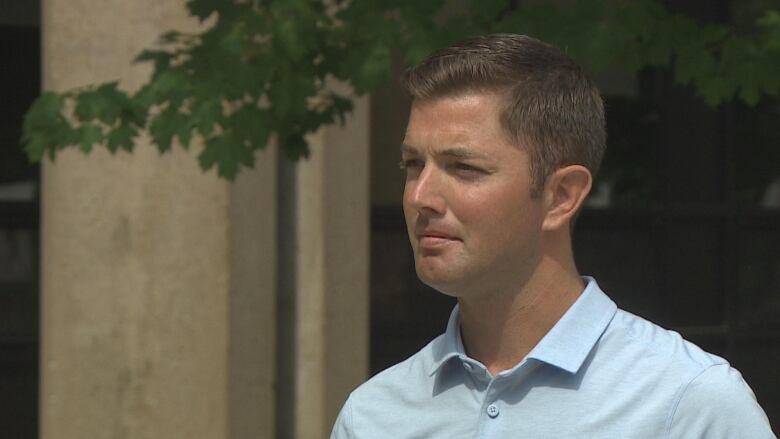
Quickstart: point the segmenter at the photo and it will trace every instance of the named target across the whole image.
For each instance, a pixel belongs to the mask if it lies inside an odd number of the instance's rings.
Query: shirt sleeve
[[[719,439],[734,438],[777,439],[771,429],[767,416],[757,402],[753,393],[738,371],[725,364],[718,364],[706,369],[689,383],[683,392],[671,416],[669,427],[669,439],[696,438]]]
[[[350,396],[342,408],[336,420],[330,435],[330,439],[355,439],[352,428],[351,395]]]

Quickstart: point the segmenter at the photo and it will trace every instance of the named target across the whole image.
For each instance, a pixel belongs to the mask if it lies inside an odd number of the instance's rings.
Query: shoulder
[[[705,351],[695,344],[684,339],[679,333],[664,328],[643,318],[619,309],[603,337],[603,342],[612,345],[620,354],[625,356],[641,358],[643,363],[655,367],[663,366],[667,372],[674,372],[684,381],[691,379],[706,369],[716,365],[728,365],[727,361],[723,358]]]
[[[357,400],[368,398],[373,399],[380,395],[386,395],[391,398],[401,393],[413,392],[419,390],[420,386],[431,380],[430,372],[433,365],[433,352],[444,336],[440,335],[410,357],[376,374],[352,392],[351,398]]]
[[[380,437],[388,431],[401,428],[397,424],[397,419],[409,419],[408,412],[421,413],[426,401],[430,397],[434,383],[434,378],[430,373],[433,366],[433,350],[443,336],[439,336],[412,356],[377,374],[358,387],[351,393],[338,416],[331,435],[331,439],[345,439],[355,437]]]
[[[738,371],[727,364],[717,364],[706,368],[686,384],[670,417],[669,424],[669,436],[673,438],[692,437],[727,438],[737,437],[764,438],[774,438],[766,415],[758,404],[753,393]]]
[[[653,395],[664,394],[667,401],[666,430],[670,438],[731,437],[773,438],[767,418],[741,374],[723,358],[705,351],[698,346],[686,340],[678,333],[667,329],[625,311],[619,310],[605,333],[603,342],[616,361],[631,368],[629,375],[635,373],[652,382]],[[643,380],[638,375],[634,380]]]

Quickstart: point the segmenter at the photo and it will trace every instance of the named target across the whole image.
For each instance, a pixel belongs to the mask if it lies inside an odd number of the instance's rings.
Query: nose
[[[408,176],[406,182],[404,190],[404,203],[407,209],[413,209],[425,215],[440,215],[444,213],[446,208],[446,203],[443,193],[443,183],[441,173],[433,163],[429,163],[423,168],[419,174],[412,176]]]

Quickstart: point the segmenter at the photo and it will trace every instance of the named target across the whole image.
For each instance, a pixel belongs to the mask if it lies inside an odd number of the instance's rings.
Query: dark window
[[[38,435],[38,400],[39,292],[38,166],[30,165],[19,146],[23,114],[39,93],[40,81],[40,40],[38,27],[12,24],[0,24],[0,90],[0,202],[0,423],[3,437],[33,438]]]

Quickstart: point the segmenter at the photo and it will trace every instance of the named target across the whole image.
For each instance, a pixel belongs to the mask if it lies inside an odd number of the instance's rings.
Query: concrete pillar
[[[242,174],[234,185],[218,178],[214,171],[204,174],[196,163],[197,146],[190,152],[177,148],[162,157],[142,137],[132,154],[122,153],[112,156],[100,147],[87,157],[72,149],[59,154],[55,162],[44,162],[42,181],[42,295],[40,431],[42,439],[121,438],[274,438],[273,386],[275,377],[275,253],[276,159],[273,147],[259,156],[257,170]],[[130,61],[142,48],[151,46],[162,31],[195,27],[194,21],[187,18],[183,0],[172,2],[153,1],[44,0],[42,17],[44,89],[60,90],[118,78],[126,89],[136,88],[151,73],[147,67],[131,66]]]
[[[348,392],[367,376],[368,364],[368,104],[362,99],[346,127],[328,127],[312,137],[312,160],[295,166],[295,192],[286,192],[277,187],[277,152],[271,147],[258,156],[256,170],[243,172],[233,185],[217,177],[214,171],[203,174],[196,164],[197,144],[190,152],[178,147],[161,157],[145,138],[140,138],[132,154],[121,152],[114,156],[99,147],[87,157],[72,148],[42,166],[42,311],[40,428],[42,439],[161,438],[245,439],[285,437],[286,431],[301,439],[325,437]],[[44,89],[60,90],[118,78],[125,89],[135,89],[148,78],[149,67],[129,65],[132,58],[167,29],[194,29],[198,24],[186,16],[184,1],[43,0],[42,14]],[[277,236],[278,219],[287,217],[277,206],[294,206],[291,230],[296,244],[288,267],[282,267],[278,257],[288,235]],[[291,322],[280,321],[276,311],[285,301],[277,287],[277,273],[293,273],[294,299]],[[280,413],[276,403],[289,392],[289,413]],[[280,344],[277,325],[292,327]],[[291,198],[279,201],[277,192]]]
[[[317,439],[325,438],[349,392],[368,376],[369,312],[368,294],[369,288],[369,161],[368,98],[362,98],[355,101],[355,109],[345,127],[329,127],[310,137],[313,152],[308,160],[299,164],[297,171],[297,234],[296,318],[295,404],[295,438]]]

